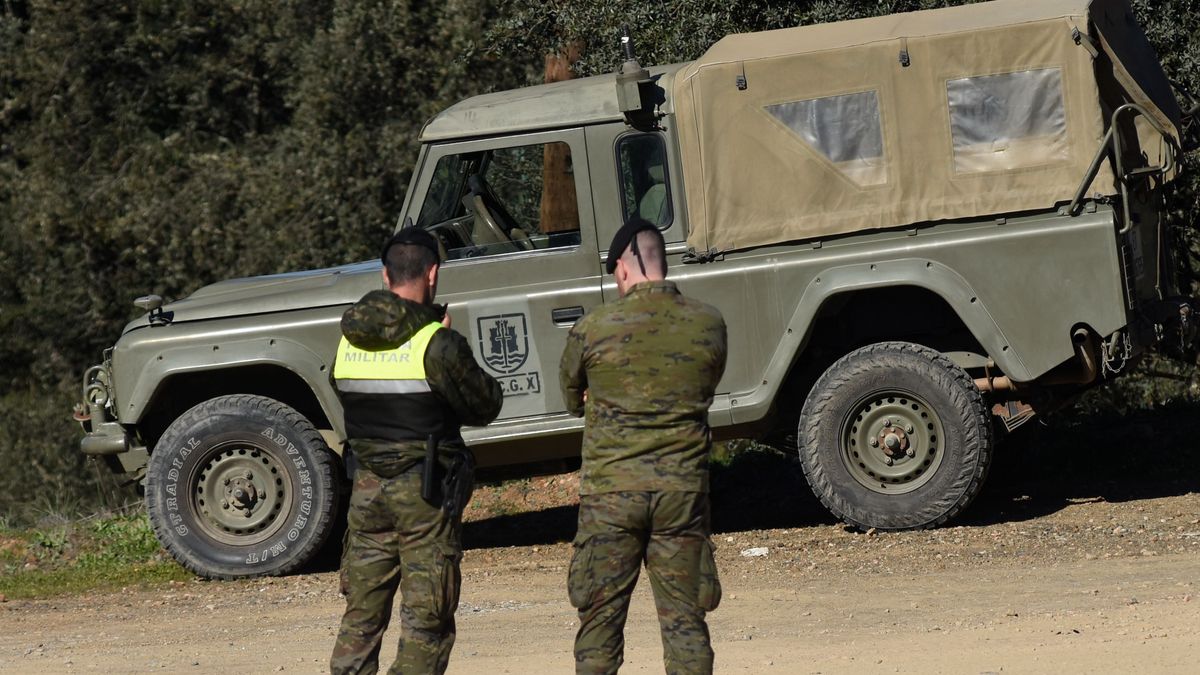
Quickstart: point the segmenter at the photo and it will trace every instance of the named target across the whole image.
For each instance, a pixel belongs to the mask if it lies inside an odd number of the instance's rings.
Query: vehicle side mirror
[[[144,311],[151,312],[161,307],[163,303],[163,299],[160,295],[151,295],[141,296],[134,300],[134,305]]]
[[[151,325],[166,325],[172,322],[173,316],[173,312],[164,312],[161,308],[164,301],[161,296],[153,294],[136,298],[133,305],[149,313],[148,320]]]

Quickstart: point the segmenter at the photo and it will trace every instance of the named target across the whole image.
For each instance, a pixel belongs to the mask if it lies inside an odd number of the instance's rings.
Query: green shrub
[[[191,578],[190,574],[173,562],[160,547],[145,515],[138,513],[115,513],[31,529],[0,528],[0,594],[10,598],[35,597]]]

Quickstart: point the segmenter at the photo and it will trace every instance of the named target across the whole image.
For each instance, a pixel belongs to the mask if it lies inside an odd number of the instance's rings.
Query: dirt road
[[[1200,600],[1195,599],[1200,578],[1200,496],[1195,493],[1116,504],[1088,500],[1035,519],[915,533],[861,535],[824,523],[799,528],[730,532],[717,536],[726,599],[710,619],[719,672],[782,673],[1193,672],[1200,649]],[[136,590],[92,597],[0,604],[0,672],[322,672],[342,608],[333,572],[288,578],[225,583],[191,582],[156,591]],[[466,554],[459,632],[451,673],[570,673],[574,616],[565,599],[564,580],[570,545],[558,544],[470,549]],[[662,672],[652,601],[644,583],[638,590],[627,631],[626,672]],[[745,558],[741,551],[765,546],[767,556]],[[395,652],[394,630],[385,641],[384,659]],[[474,523],[475,528],[501,525],[495,518]]]
[[[866,534],[849,532],[829,519],[803,487],[794,464],[771,454],[754,457],[714,474],[714,520],[725,599],[709,620],[720,673],[1194,673],[1200,652],[1200,445],[1186,433],[1195,411],[1185,411],[1183,420],[1170,415],[1150,418],[1155,434],[1135,420],[1099,434],[1089,453],[1012,456],[998,467],[988,489],[957,527],[921,532]],[[282,579],[179,583],[168,588],[45,601],[0,602],[0,672],[168,672],[324,672],[343,604],[336,593],[336,574],[324,572]],[[564,592],[575,514],[572,480],[559,476],[479,491],[469,513],[459,634],[451,664],[451,673],[569,673],[575,618]],[[649,588],[640,584],[628,623],[625,673],[662,672],[661,651]],[[395,627],[384,642],[384,663],[395,653]],[[1162,428],[1180,429],[1179,440],[1163,438]],[[751,548],[767,548],[766,556],[743,556]]]

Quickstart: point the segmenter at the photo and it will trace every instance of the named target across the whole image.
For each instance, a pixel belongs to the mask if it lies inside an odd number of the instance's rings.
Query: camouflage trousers
[[[331,673],[376,673],[382,637],[389,623],[395,592],[401,592],[401,630],[398,655],[388,672],[418,674],[445,672],[455,637],[454,614],[458,605],[461,576],[461,512],[470,495],[469,483],[455,506],[445,511],[422,500],[420,465],[393,478],[383,478],[361,467],[357,472],[349,507],[347,541],[342,560],[342,582],[347,604],[330,663]]]
[[[580,624],[574,647],[577,674],[615,673],[623,662],[623,630],[633,590],[644,561],[655,600],[663,644],[665,669],[668,674],[712,673],[713,657],[705,615],[719,604],[721,593],[710,536],[708,493],[671,491],[667,492],[613,492],[581,496],[578,528],[568,579],[569,600],[579,611]]]

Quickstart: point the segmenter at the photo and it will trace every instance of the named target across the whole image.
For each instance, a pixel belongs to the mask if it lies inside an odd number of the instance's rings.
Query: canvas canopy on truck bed
[[[1140,104],[1167,135],[1160,135],[1145,118],[1138,118],[1124,143],[1158,165],[1178,146],[1181,113],[1155,55],[1124,0],[997,0],[973,5],[725,37],[675,77],[673,92],[688,190],[689,244],[699,250],[727,250],[926,222],[1051,208],[1073,198],[1103,142],[1113,110],[1127,102]],[[1088,194],[1116,194],[1113,167],[1104,161]]]

